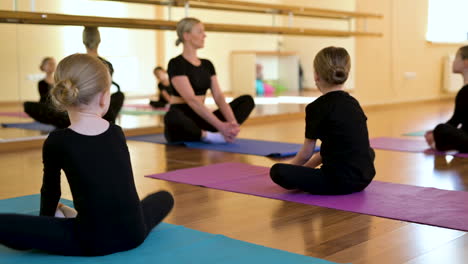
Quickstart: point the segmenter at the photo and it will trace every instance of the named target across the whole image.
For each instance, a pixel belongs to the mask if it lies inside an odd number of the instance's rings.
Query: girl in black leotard
[[[374,160],[375,156],[374,151],[370,148],[367,125],[367,119],[358,101],[343,90],[345,81],[347,80],[351,65],[349,53],[343,48],[335,47],[327,47],[319,52],[314,59],[315,79],[316,84],[323,95],[306,107],[305,138],[303,146],[290,164],[277,163],[270,169],[271,180],[285,189],[297,189],[314,194],[329,195],[347,194],[364,190],[375,176]],[[318,138],[322,142],[320,152],[314,153],[315,145]]]
[[[156,78],[158,82],[157,87],[158,85],[158,91],[159,99],[156,101],[152,100],[150,101],[150,105],[155,108],[159,108],[164,107],[169,103],[170,99],[170,95],[172,88],[167,73],[162,67],[158,66],[153,71],[153,73]]]
[[[34,102],[28,101],[23,103],[24,112],[28,114],[32,118],[37,121],[46,124],[50,124],[55,126],[59,128],[64,128],[70,125],[68,118],[68,116],[64,113],[56,110],[50,101],[49,94],[54,85],[54,79],[53,75],[55,71],[56,65],[55,59],[51,57],[47,57],[42,60],[40,67],[41,71],[46,72],[46,77],[38,83],[38,90],[40,97],[39,102]]]
[[[240,126],[247,118],[255,106],[252,97],[248,95],[240,96],[228,104],[219,86],[214,66],[209,60],[198,58],[197,50],[204,47],[205,32],[203,24],[196,18],[185,18],[177,23],[177,32],[178,38],[176,45],[183,43],[183,53],[169,61],[168,68],[169,77],[172,85],[171,104],[169,111],[165,116],[165,135],[168,142],[187,141],[197,141],[202,140],[209,143],[222,143],[234,141],[240,130]],[[206,93],[209,88],[214,100],[219,109],[213,112],[206,107],[204,103]]]
[[[463,75],[464,85],[456,95],[454,112],[451,118],[445,123],[437,125],[433,131],[426,132],[425,136],[426,140],[431,147],[440,151],[455,150],[462,152],[468,152],[468,46],[459,48],[452,66],[452,72]]]
[[[46,77],[38,83],[38,90],[40,97],[39,103],[47,103],[48,101],[49,96],[49,92],[52,88],[54,84],[53,73],[55,72],[56,64],[55,59],[51,57],[47,57],[42,60],[40,67],[41,71],[45,72],[46,73]]]
[[[51,91],[51,100],[59,107],[67,110],[71,123],[70,127],[52,132],[44,143],[43,150],[44,173],[41,194],[40,216],[13,214],[0,214],[0,244],[19,250],[36,249],[59,255],[89,256],[104,255],[135,248],[143,242],[148,234],[169,212],[173,205],[173,197],[167,192],[163,191],[149,195],[140,202],[134,182],[129,154],[124,135],[120,127],[102,118],[109,106],[111,78],[106,66],[97,58],[84,54],[75,54],[65,58],[59,63],[55,77],[56,85]],[[61,169],[65,172],[72,194],[77,214],[76,218],[55,218],[58,202],[61,195],[60,186]]]

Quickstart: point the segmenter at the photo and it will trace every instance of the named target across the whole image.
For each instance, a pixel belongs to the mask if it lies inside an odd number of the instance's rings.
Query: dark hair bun
[[[348,77],[348,73],[346,71],[343,67],[336,67],[332,72],[331,80],[333,84],[342,84],[346,81]]]

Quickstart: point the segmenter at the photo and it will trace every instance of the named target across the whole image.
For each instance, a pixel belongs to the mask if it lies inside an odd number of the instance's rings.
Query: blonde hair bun
[[[54,87],[50,92],[50,96],[53,104],[60,110],[65,110],[71,107],[78,107],[87,105],[92,101],[96,94],[110,89],[111,81],[109,70],[103,62],[97,58],[86,54],[73,54],[61,60],[58,65],[54,76],[56,85]]]
[[[349,73],[351,65],[350,57],[346,49],[339,47],[335,47],[331,46],[323,49],[317,54],[314,60],[314,67],[315,71],[321,79],[329,85],[340,85],[344,83],[348,78]]]
[[[55,104],[60,108],[64,109],[68,107],[69,106],[76,104],[76,102],[78,98],[79,93],[79,89],[77,87],[71,80],[67,79],[68,80],[63,80],[59,81],[51,91],[51,99],[56,100]]]
[[[101,41],[100,34],[100,33],[97,27],[92,27],[86,26],[83,31],[82,37],[83,41],[83,45],[84,44],[86,48],[91,49],[97,49]]]

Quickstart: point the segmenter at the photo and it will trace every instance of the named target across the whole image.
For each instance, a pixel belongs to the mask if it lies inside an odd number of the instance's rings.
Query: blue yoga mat
[[[173,143],[175,144],[184,145],[190,148],[213,150],[227,152],[273,157],[287,157],[296,155],[302,146],[301,144],[288,143],[269,141],[245,139],[236,139],[235,143],[217,144],[209,144],[202,142],[189,142]],[[166,140],[163,134],[153,134],[147,135],[130,137],[127,139],[131,140],[155,143],[164,144],[169,144]],[[315,151],[319,151],[320,147],[316,147]]]
[[[21,263],[36,264],[66,264],[85,263],[115,264],[124,263],[140,264],[156,263],[160,264],[179,263],[206,263],[229,264],[233,263],[254,264],[262,263],[275,264],[294,263],[303,264],[333,264],[332,262],[257,245],[229,238],[224,236],[207,233],[171,224],[160,223],[149,235],[143,244],[132,250],[99,257],[69,257],[52,255],[38,251],[16,251],[0,245],[0,263],[5,264]],[[10,199],[0,200],[0,213],[19,213],[38,214],[40,195],[31,195]],[[61,200],[66,204],[71,205],[71,201]]]
[[[2,127],[9,128],[19,128],[29,130],[33,130],[46,132],[50,132],[56,129],[55,126],[50,125],[41,123],[39,122],[29,122],[25,123],[2,123]]]

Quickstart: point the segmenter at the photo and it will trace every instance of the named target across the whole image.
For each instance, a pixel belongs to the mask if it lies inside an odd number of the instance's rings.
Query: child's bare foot
[[[62,211],[58,208],[60,207],[57,207],[56,211],[54,216],[57,218],[66,218]]]
[[[57,207],[56,213],[56,217],[69,218],[75,218],[77,215],[77,211],[74,209],[61,203],[59,203]]]
[[[427,131],[425,135],[425,137],[426,141],[431,148],[435,150],[436,149],[435,144],[434,135],[433,137],[433,132],[431,131]]]

